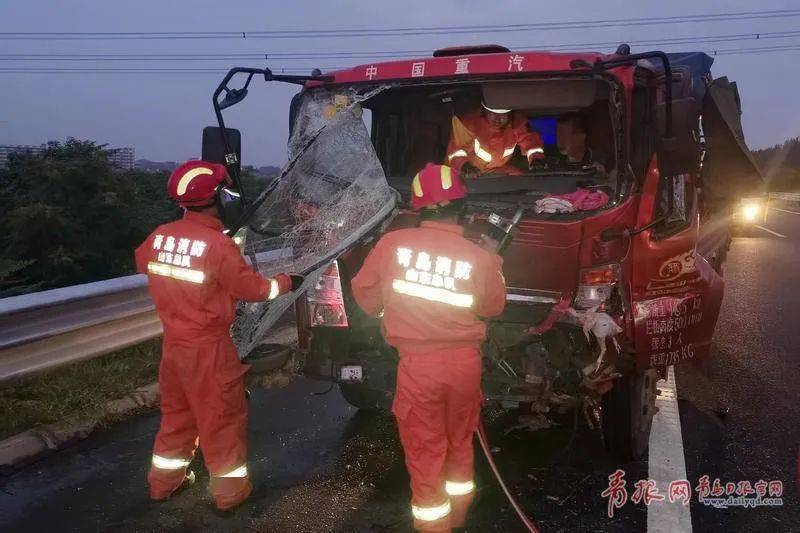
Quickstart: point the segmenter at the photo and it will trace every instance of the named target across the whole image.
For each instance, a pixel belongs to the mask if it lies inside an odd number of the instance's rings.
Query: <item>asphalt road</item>
[[[206,491],[207,475],[198,464],[198,484],[167,503],[156,504],[148,502],[145,481],[158,414],[145,415],[97,433],[90,439],[0,481],[0,529],[11,531],[409,531],[411,523],[407,513],[408,483],[393,421],[389,415],[360,413],[346,404],[336,389],[322,396],[328,385],[298,378],[286,388],[254,391],[250,404],[250,471],[257,488],[252,499],[229,517],[216,514]],[[705,364],[685,363],[675,369],[686,480],[695,488],[704,474],[722,483],[783,481],[782,506],[719,509],[698,502],[696,495],[687,510],[694,531],[800,531],[796,456],[799,444],[800,374],[800,298],[795,287],[800,269],[800,207],[776,204],[763,227],[733,241],[726,271],[727,290],[715,338],[714,357]],[[495,457],[511,488],[545,531],[644,531],[653,526],[657,505],[679,505],[654,502],[648,506],[630,501],[636,481],[650,478],[648,459],[623,466],[629,499],[608,518],[608,500],[601,495],[617,465],[603,448],[596,434],[581,426],[574,434],[570,416],[559,427],[534,433],[513,429],[513,418],[495,414],[488,424]],[[480,457],[477,470],[478,496],[468,526],[468,531],[517,531],[521,529]]]

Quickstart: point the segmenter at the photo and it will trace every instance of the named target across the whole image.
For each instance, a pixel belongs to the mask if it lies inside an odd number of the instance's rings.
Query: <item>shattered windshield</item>
[[[322,272],[332,260],[387,218],[395,207],[396,195],[388,185],[384,172],[372,146],[369,132],[362,117],[361,103],[384,89],[380,87],[361,94],[349,88],[335,91],[319,89],[304,93],[299,107],[294,129],[288,145],[289,161],[283,171],[276,188],[265,198],[247,224],[244,252],[266,277],[282,272],[303,273],[307,276],[303,288],[271,302],[243,304],[233,330],[240,357],[244,357],[260,342],[264,334],[307,287],[315,285]]]

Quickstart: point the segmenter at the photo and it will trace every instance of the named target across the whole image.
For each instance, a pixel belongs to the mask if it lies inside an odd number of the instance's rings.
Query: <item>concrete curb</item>
[[[72,422],[63,422],[39,426],[8,438],[0,442],[0,475],[6,475],[46,456],[88,437],[96,428],[109,421],[129,414],[136,410],[154,408],[159,402],[158,383],[152,384],[139,388],[122,398],[108,402],[105,407],[103,414],[95,419]]]

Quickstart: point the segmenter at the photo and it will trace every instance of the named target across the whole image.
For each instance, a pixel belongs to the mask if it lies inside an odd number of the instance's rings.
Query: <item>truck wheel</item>
[[[374,412],[388,408],[390,404],[388,397],[383,392],[365,387],[365,385],[357,383],[339,383],[341,393],[345,400],[351,405],[361,410]]]
[[[641,458],[647,450],[652,423],[652,419],[655,412],[656,384],[658,376],[656,370],[652,369],[643,373],[639,373],[621,378],[615,383],[613,388],[602,397],[602,435],[606,448],[621,462],[626,463]]]

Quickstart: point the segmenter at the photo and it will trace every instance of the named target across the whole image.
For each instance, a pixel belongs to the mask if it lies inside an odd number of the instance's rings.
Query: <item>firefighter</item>
[[[446,164],[460,171],[463,178],[474,178],[482,174],[496,173],[518,175],[523,172],[525,165],[521,169],[515,157],[519,153],[530,169],[534,161],[544,157],[544,148],[539,134],[529,129],[525,117],[508,109],[491,108],[482,102],[482,110],[460,118],[454,115],[452,119],[451,137],[448,145]]]
[[[164,501],[180,487],[194,483],[194,474],[187,470],[199,443],[211,478],[210,485],[218,510],[229,510],[244,501],[252,491],[246,464],[246,442],[247,410],[243,377],[249,367],[240,362],[229,333],[234,317],[236,300],[255,301],[271,300],[291,290],[293,278],[283,273],[267,280],[247,265],[234,241],[223,233],[222,196],[230,194],[231,181],[224,166],[202,161],[190,161],[177,168],[168,179],[167,193],[185,212],[181,220],[159,226],[135,251],[138,272],[147,273],[150,292],[164,330],[159,382],[162,419],[155,441],[149,478],[151,499]]]
[[[397,348],[400,358],[393,412],[396,417],[412,489],[412,512],[416,529],[426,531],[443,531],[462,526],[474,493],[472,436],[477,427],[482,402],[480,345],[485,338],[487,328],[481,318],[495,316],[504,310],[506,291],[501,271],[502,261],[497,254],[467,240],[459,220],[463,210],[466,188],[457,170],[447,166],[429,164],[413,178],[411,207],[419,212],[422,222],[418,228],[402,229],[388,233],[379,240],[352,283],[353,294],[360,307],[369,314],[383,313],[383,329],[387,342]]]

